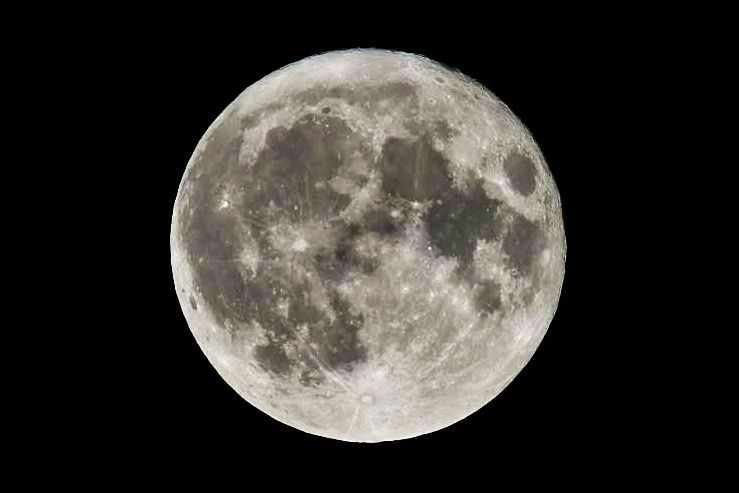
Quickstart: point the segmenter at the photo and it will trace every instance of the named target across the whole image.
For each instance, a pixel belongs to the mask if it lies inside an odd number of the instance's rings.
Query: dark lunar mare
[[[261,211],[268,206],[273,205],[287,212],[292,222],[310,218],[327,219],[335,217],[350,201],[349,197],[333,191],[330,186],[315,187],[317,183],[332,179],[344,163],[342,156],[347,156],[355,151],[368,152],[342,119],[330,116],[309,114],[297,121],[291,128],[277,127],[270,130],[267,134],[264,148],[249,173],[249,186],[256,189],[252,210]]]
[[[436,201],[432,205],[427,214],[426,219],[431,245],[439,254],[459,259],[458,268],[462,271],[470,269],[478,239],[488,239],[492,240],[498,238],[502,231],[502,215],[500,211],[500,201],[490,199],[483,190],[480,182],[476,181],[470,188],[464,191],[460,191],[454,188],[448,190]]]
[[[477,309],[485,315],[490,314],[499,309],[501,305],[501,298],[500,285],[492,280],[486,280],[480,282],[476,287],[474,298]]]
[[[399,239],[403,220],[399,218],[393,218],[390,213],[390,208],[386,202],[378,207],[367,212],[357,221],[350,224],[342,222],[333,225],[337,238],[334,250],[317,253],[314,258],[316,267],[324,283],[329,286],[333,286],[346,280],[351,271],[357,270],[364,274],[372,274],[379,265],[380,259],[369,254],[358,252],[356,247],[358,239],[368,234],[375,234],[385,239]]]
[[[511,211],[512,218],[502,245],[504,251],[508,256],[510,264],[515,268],[516,273],[522,276],[527,276],[531,275],[534,261],[545,247],[545,238],[539,226],[515,211]]]
[[[400,197],[409,201],[417,201],[421,202],[447,195],[452,188],[452,183],[448,174],[446,159],[433,147],[430,137],[426,134],[418,139],[405,139],[390,137],[385,142],[378,163],[378,168],[382,174],[382,186],[384,191],[392,196]]]
[[[534,192],[536,184],[536,169],[534,164],[529,158],[518,151],[512,151],[506,158],[503,164],[504,171],[508,177],[509,181],[514,189],[524,196],[529,196]]]
[[[289,127],[279,126],[267,131],[265,145],[248,171],[237,162],[242,138],[235,128],[255,126],[269,108],[244,117],[235,125],[231,117],[214,129],[203,151],[184,179],[192,186],[180,219],[189,261],[194,270],[195,286],[217,321],[237,339],[253,320],[265,330],[266,342],[254,350],[255,361],[272,375],[287,375],[300,363],[305,367],[299,378],[304,386],[318,385],[325,378],[319,368],[348,371],[368,356],[359,336],[364,322],[362,314],[353,312],[336,288],[352,272],[373,273],[381,260],[356,250],[357,239],[371,233],[390,240],[399,239],[404,225],[404,216],[392,217],[390,211],[416,201],[430,204],[423,218],[434,253],[458,259],[458,275],[472,286],[477,307],[484,315],[500,308],[500,286],[494,282],[478,280],[471,262],[478,239],[500,239],[516,275],[531,275],[533,261],[544,246],[543,237],[537,225],[486,194],[479,179],[462,191],[453,185],[446,158],[434,148],[432,134],[448,139],[453,133],[446,121],[435,122],[431,129],[412,128],[413,139],[388,138],[376,163],[381,179],[384,197],[351,225],[340,219],[338,214],[350,203],[351,197],[334,191],[328,183],[347,163],[347,158],[356,153],[371,161],[370,147],[325,105],[315,114],[307,114]],[[303,260],[319,274],[333,317],[311,303],[307,280],[293,278],[279,267],[266,227],[280,221],[298,223],[308,220],[318,221],[331,227],[334,246]],[[392,83],[363,92],[342,88],[306,90],[296,98],[306,104],[316,104],[328,94],[354,104],[370,104],[382,99],[392,102],[415,101],[415,88],[410,84]],[[523,195],[533,188],[535,170],[521,156],[507,159],[505,169],[513,186]],[[260,262],[253,273],[239,261],[245,225],[259,250]],[[225,190],[230,194],[236,211],[218,209]],[[300,362],[286,355],[286,342],[297,346]],[[307,341],[296,341],[301,324],[308,328]],[[368,177],[346,175],[362,187]],[[277,307],[281,299],[288,302],[287,315]]]
[[[449,164],[446,158],[433,147],[431,136],[426,134],[417,139],[387,138],[377,166],[382,172],[383,191],[390,196],[399,197],[409,201],[430,202],[430,206],[424,218],[431,245],[437,254],[456,258],[458,262],[458,272],[462,274],[472,268],[471,264],[477,241],[481,239],[497,239],[504,230],[504,216],[501,212],[501,202],[489,198],[483,189],[481,179],[476,179],[465,191],[454,187],[449,171]]]
[[[264,329],[268,341],[254,350],[255,359],[265,370],[276,375],[288,374],[297,362],[286,355],[285,344],[292,342],[298,344],[302,361],[310,368],[321,366],[348,371],[367,356],[358,335],[364,322],[361,314],[354,314],[338,292],[326,282],[333,318],[310,303],[307,283],[294,279],[277,268],[275,252],[268,237],[266,226],[281,220],[297,223],[309,219],[324,221],[345,231],[329,262],[342,276],[354,262],[352,235],[360,234],[336,218],[351,199],[334,191],[326,184],[345,163],[342,157],[369,152],[365,146],[341,119],[331,116],[327,113],[306,115],[288,128],[276,126],[267,133],[264,147],[247,173],[238,163],[240,139],[229,138],[226,124],[216,128],[197,163],[200,172],[189,176],[192,184],[188,214],[183,214],[183,230],[189,260],[194,269],[195,284],[219,323],[236,337],[253,319]],[[239,230],[246,223],[260,251],[260,262],[255,272],[249,272],[237,259],[242,247]],[[232,203],[240,205],[237,214],[219,209],[223,184],[239,193]],[[321,382],[320,372],[304,371],[300,379],[306,386]],[[296,341],[297,328],[300,324],[308,327],[308,341]],[[288,316],[279,312],[278,301],[288,300]],[[324,280],[331,280],[331,275],[318,267]]]
[[[430,134],[424,134],[416,139],[387,138],[377,165],[382,172],[383,191],[389,196],[406,200],[431,203],[424,217],[431,245],[436,254],[457,259],[457,275],[472,286],[478,286],[476,301],[479,309],[485,313],[491,313],[500,308],[500,287],[492,281],[480,281],[471,264],[478,240],[501,240],[509,264],[517,276],[531,276],[534,260],[546,245],[540,226],[499,201],[488,197],[480,179],[474,179],[469,187],[461,190],[453,186],[447,159],[434,148]],[[513,185],[520,194],[529,195],[535,187],[535,168],[530,159],[515,151],[506,161],[505,168]],[[437,123],[434,128],[444,130],[449,126]]]

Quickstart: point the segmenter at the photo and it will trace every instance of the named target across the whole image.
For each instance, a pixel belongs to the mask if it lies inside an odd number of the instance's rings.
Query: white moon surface
[[[220,114],[201,139],[184,173],[174,207],[170,240],[174,280],[181,307],[195,339],[217,371],[244,399],[273,418],[308,433],[347,441],[374,442],[409,438],[444,428],[475,412],[501,392],[531,358],[555,314],[564,277],[566,245],[558,190],[541,152],[530,133],[509,108],[484,87],[460,73],[421,56],[380,50],[352,50],[326,53],[286,66],[250,86]]]

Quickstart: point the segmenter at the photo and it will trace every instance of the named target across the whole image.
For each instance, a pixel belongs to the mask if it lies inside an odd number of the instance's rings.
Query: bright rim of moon
[[[564,276],[566,248],[559,193],[541,152],[525,126],[488,90],[466,76],[418,55],[376,50],[350,50],[313,56],[274,72],[246,89],[208,128],[186,168],[175,203],[171,231],[171,261],[179,302],[198,344],[221,376],[247,401],[275,419],[309,433],[346,441],[371,442],[409,438],[450,426],[487,404],[514,378],[532,356],[554,316]]]

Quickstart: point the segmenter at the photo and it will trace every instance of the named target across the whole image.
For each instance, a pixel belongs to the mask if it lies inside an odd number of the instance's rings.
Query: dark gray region
[[[446,158],[435,149],[427,133],[417,139],[388,138],[385,144],[377,166],[382,172],[382,184],[384,192],[391,196],[411,201],[432,202],[426,214],[425,219],[431,245],[437,254],[458,259],[458,271],[463,278],[468,278],[478,240],[494,240],[503,237],[503,248],[517,274],[526,276],[530,274],[534,259],[543,249],[544,239],[538,226],[510,208],[504,207],[501,201],[489,198],[482,186],[482,181],[478,179],[467,189],[461,190],[453,186]],[[517,184],[523,193],[530,194],[535,184],[535,168],[529,159],[519,155],[511,160],[511,167],[516,169]]]
[[[424,218],[432,247],[437,254],[458,259],[457,271],[462,278],[469,280],[473,271],[472,261],[478,240],[494,240],[503,237],[503,250],[509,257],[510,264],[518,275],[527,276],[531,274],[534,260],[544,247],[544,238],[538,226],[517,212],[503,205],[501,201],[489,198],[482,186],[482,181],[478,179],[467,189],[461,190],[453,186],[446,158],[434,148],[428,133],[417,139],[388,138],[378,162],[378,167],[382,172],[382,184],[384,192],[390,196],[410,201],[432,202]],[[507,165],[515,175],[515,183],[522,194],[531,194],[535,185],[535,169],[533,163],[524,156],[515,153]]]
[[[435,201],[429,209],[426,219],[431,245],[435,251],[442,255],[457,258],[459,262],[458,268],[463,271],[470,268],[477,242],[481,239],[495,239],[500,235],[502,228],[502,216],[500,212],[500,201],[491,199],[487,196],[480,183],[476,182],[470,189],[463,191],[453,188],[446,190],[439,201]]]
[[[382,173],[382,186],[384,191],[391,195],[411,201],[425,201],[445,195],[452,187],[452,182],[448,174],[446,158],[434,148],[427,134],[420,138],[415,140],[397,138],[391,137],[386,140],[377,166]]]
[[[355,364],[366,360],[367,351],[361,344],[358,334],[364,323],[364,316],[360,313],[353,313],[349,303],[335,290],[330,290],[329,294],[330,304],[336,317],[334,321],[328,323],[324,319],[310,326],[311,339],[319,344],[320,350],[318,357],[322,360],[322,364],[330,368],[337,368],[347,371],[352,371]]]
[[[481,282],[476,288],[474,298],[477,308],[483,312],[483,314],[490,314],[499,309],[501,305],[501,293],[499,284],[491,280],[487,280]]]
[[[478,239],[502,239],[503,248],[518,275],[530,275],[533,261],[543,247],[543,238],[536,224],[487,196],[479,179],[463,191],[453,185],[446,158],[434,148],[431,135],[450,138],[454,131],[442,120],[425,129],[418,128],[412,139],[388,138],[374,166],[380,173],[384,197],[354,223],[346,223],[339,215],[352,198],[336,192],[327,183],[348,163],[344,160],[356,152],[370,160],[371,148],[327,105],[303,117],[289,127],[280,126],[267,131],[264,147],[248,170],[238,164],[241,141],[237,128],[257,125],[266,112],[280,108],[277,104],[236,121],[226,120],[214,130],[194,168],[185,178],[192,187],[180,218],[188,256],[203,303],[210,308],[217,322],[235,338],[255,320],[266,332],[266,342],[253,351],[258,364],[273,375],[286,375],[301,365],[300,383],[307,386],[319,385],[324,379],[321,367],[348,372],[368,356],[359,338],[364,320],[339,293],[336,287],[354,272],[372,274],[381,260],[356,249],[358,239],[370,233],[392,241],[400,240],[407,216],[391,217],[392,209],[410,209],[409,202],[422,202],[430,205],[423,218],[434,254],[457,258],[459,276],[475,287],[475,303],[484,314],[500,309],[500,287],[493,282],[476,280],[472,260]],[[335,243],[329,248],[301,260],[318,273],[334,317],[310,303],[308,283],[281,269],[267,233],[267,226],[281,220],[296,223],[312,219],[328,226]],[[327,96],[340,97],[354,104],[367,104],[383,99],[397,102],[416,98],[414,86],[395,82],[363,92],[342,88],[307,90],[299,96],[304,104],[317,104]],[[245,223],[259,250],[260,262],[251,273],[239,260]],[[505,169],[514,186],[523,194],[533,186],[520,159]],[[231,203],[239,210],[219,211],[223,192],[240,191]],[[299,346],[299,362],[285,354],[285,343]],[[308,341],[297,341],[297,327],[304,325],[308,327]],[[360,187],[368,181],[366,176],[348,174]],[[288,300],[288,314],[277,309],[279,300]]]
[[[402,219],[391,217],[388,205],[384,204],[383,206],[365,213],[357,222],[350,224],[342,222],[333,225],[334,229],[337,233],[337,239],[334,250],[318,253],[314,258],[316,267],[324,284],[331,286],[342,283],[352,271],[357,270],[364,274],[370,274],[375,271],[379,264],[379,259],[364,253],[358,252],[356,246],[357,240],[365,235],[373,233],[388,239],[399,238],[403,221]]]
[[[541,253],[545,246],[545,239],[540,229],[537,225],[518,213],[514,212],[512,220],[502,244],[503,250],[508,256],[512,265],[520,276],[529,276],[532,271],[533,263],[537,255]]]
[[[503,164],[504,170],[512,187],[522,195],[527,196],[531,195],[535,189],[536,183],[536,168],[533,162],[526,156],[517,151],[513,151],[507,157]]]
[[[191,175],[192,185],[189,213],[182,216],[187,251],[201,295],[219,323],[236,337],[236,332],[254,320],[266,330],[267,342],[254,350],[255,359],[265,370],[276,375],[283,375],[291,371],[296,362],[288,357],[284,349],[285,342],[295,341],[298,326],[304,324],[309,327],[309,340],[304,343],[318,346],[314,353],[302,352],[303,363],[313,368],[318,362],[329,369],[349,369],[367,355],[357,335],[363,323],[362,317],[351,313],[347,304],[336,291],[330,291],[331,306],[336,316],[332,322],[328,315],[309,303],[307,298],[308,286],[295,281],[275,267],[275,255],[267,235],[266,226],[281,218],[296,222],[307,219],[317,219],[335,223],[337,214],[349,203],[349,197],[335,192],[328,186],[316,187],[316,182],[331,180],[344,163],[339,156],[366,150],[342,120],[324,114],[305,116],[289,128],[277,127],[268,132],[264,148],[248,171],[238,165],[239,140],[227,138],[225,125],[215,129],[198,163],[203,172]],[[259,246],[260,262],[255,272],[242,273],[243,265],[236,259],[240,251],[239,225],[242,221],[249,225],[251,235]],[[240,217],[232,213],[225,214],[218,210],[223,183],[229,183],[229,189],[242,190],[238,199]],[[338,245],[335,255],[339,262],[353,264],[350,243]],[[277,311],[279,299],[288,299],[289,306],[287,317]],[[300,379],[306,384],[315,384],[317,377],[309,371]],[[339,221],[339,227],[349,228]]]
[[[488,197],[482,186],[481,180],[475,180],[467,190],[461,190],[455,187],[450,176],[448,163],[445,157],[435,149],[427,133],[417,139],[387,138],[377,165],[382,174],[383,191],[390,196],[410,201],[426,202],[431,200],[431,205],[424,217],[431,245],[437,254],[458,259],[458,272],[464,272],[472,268],[471,264],[478,239],[497,239],[504,230],[504,216],[500,210],[501,202]]]
[[[309,114],[299,120],[289,129],[282,127],[273,128],[267,134],[264,148],[250,171],[249,186],[257,188],[255,207],[259,210],[271,204],[286,211],[293,220],[312,218],[331,219],[351,201],[348,196],[336,193],[328,185],[317,189],[316,184],[333,178],[343,164],[342,158],[351,152],[363,146],[342,119],[334,117]]]
[[[186,179],[190,182],[191,193],[189,199],[189,207],[184,207],[180,219],[189,260],[194,269],[195,283],[207,305],[211,307],[217,320],[222,323],[248,309],[242,297],[246,292],[240,273],[230,261],[236,254],[236,240],[234,233],[238,225],[237,217],[214,213],[221,188],[219,184],[228,171],[238,166],[238,158],[240,139],[233,137],[225,124],[215,129],[205,149],[196,163],[198,173],[192,171]]]
[[[444,140],[449,140],[455,136],[458,135],[458,131],[454,130],[449,124],[446,120],[438,120],[433,124],[433,128],[434,134]]]

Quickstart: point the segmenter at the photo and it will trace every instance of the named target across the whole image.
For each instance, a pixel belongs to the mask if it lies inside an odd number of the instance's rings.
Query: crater
[[[193,310],[197,311],[198,307],[197,303],[193,295],[190,295],[189,297],[189,301],[190,305]]]

